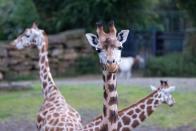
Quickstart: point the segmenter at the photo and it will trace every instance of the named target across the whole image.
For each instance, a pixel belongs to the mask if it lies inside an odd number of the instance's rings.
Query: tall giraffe
[[[100,62],[103,70],[104,92],[103,113],[102,117],[103,119],[101,123],[101,131],[115,131],[117,130],[118,110],[118,96],[116,88],[116,77],[118,69],[121,56],[121,53],[122,45],[126,40],[129,33],[129,30],[123,30],[118,34],[118,38],[116,36],[117,31],[112,20],[109,24],[109,33],[105,33],[103,28],[103,24],[101,23],[97,23],[97,29],[98,39],[96,35],[89,33],[85,34],[91,46],[95,48],[97,51],[99,55]]]
[[[167,82],[168,81],[161,81],[161,85],[157,88],[153,86],[151,86],[151,89],[154,91],[146,97],[142,99],[136,103],[118,112],[119,118],[117,121],[118,124],[117,131],[131,131],[137,127],[147,118],[163,103],[169,105],[170,107],[174,105],[175,103],[175,101],[171,94],[175,89],[175,87],[173,86],[169,86]],[[92,131],[98,131],[102,128],[101,127],[102,116],[100,116],[98,117],[86,125],[84,126],[84,130],[82,131],[88,131],[90,128],[91,130]]]
[[[42,89],[44,100],[44,101],[37,116],[37,129],[40,131],[54,131],[52,130],[59,131],[76,131],[82,128],[81,119],[79,113],[68,104],[57,87],[56,86],[54,82],[51,74],[47,55],[48,53],[48,40],[47,36],[44,32],[43,30],[38,29],[38,28],[35,24],[30,28],[26,29],[23,34],[22,34],[14,40],[12,44],[17,48],[20,49],[34,45],[38,48],[39,52],[40,77],[42,85]]]

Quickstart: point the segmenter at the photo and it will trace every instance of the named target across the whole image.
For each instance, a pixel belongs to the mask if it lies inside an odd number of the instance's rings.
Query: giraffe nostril
[[[115,60],[113,60],[113,63],[115,63]]]

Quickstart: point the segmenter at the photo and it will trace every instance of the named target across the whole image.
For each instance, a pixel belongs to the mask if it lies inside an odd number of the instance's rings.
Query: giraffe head
[[[113,22],[112,20],[109,24],[109,33],[105,33],[103,28],[103,24],[101,23],[97,23],[97,32],[98,38],[96,35],[89,33],[86,34],[87,39],[91,46],[95,48],[98,53],[101,65],[103,65],[104,69],[105,69],[109,72],[117,72],[119,65],[119,64],[121,57],[121,50],[123,46],[123,44],[126,40],[128,36],[129,32],[129,30],[124,30],[120,31],[117,35],[117,32]]]
[[[40,48],[43,46],[41,45],[44,38],[43,35],[44,31],[39,29],[38,28],[36,24],[34,22],[31,28],[27,28],[24,32],[13,41],[12,45],[16,47],[18,49],[22,49],[26,47],[29,47],[33,45],[38,46],[36,47]]]
[[[175,104],[175,100],[171,94],[174,90],[175,92],[175,86],[169,86],[167,82],[168,81],[163,81],[161,80],[160,82],[161,84],[159,88],[155,87],[156,86],[151,86],[151,88],[154,92],[156,89],[158,94],[157,99],[158,99],[162,102],[160,103],[164,103],[170,106],[173,106]]]

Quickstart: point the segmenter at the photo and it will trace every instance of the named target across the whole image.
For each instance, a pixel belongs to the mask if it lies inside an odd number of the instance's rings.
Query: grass
[[[195,92],[188,91],[184,92],[180,91],[176,91],[173,95],[177,103],[171,108],[166,105],[161,105],[155,113],[142,124],[145,125],[154,125],[167,128],[168,127],[172,128],[184,125],[190,125],[195,127],[196,119],[196,104],[195,100],[196,100]],[[38,111],[43,99],[41,95],[41,90],[38,83],[33,90],[27,91],[17,91],[5,92],[7,91],[0,92],[0,121],[2,121],[14,118],[19,118],[17,119],[23,118],[33,120],[35,120],[37,111]],[[102,87],[97,88],[97,85],[89,84],[83,85],[67,85],[60,88],[61,92],[65,97],[68,103],[70,103],[75,108],[85,117],[92,113],[99,114],[102,112],[102,105],[103,101],[102,94]],[[150,89],[139,87],[130,87],[122,85],[118,87],[119,101],[119,108],[122,109],[127,106],[132,104],[144,97],[150,93]],[[89,120],[93,118],[88,118]]]

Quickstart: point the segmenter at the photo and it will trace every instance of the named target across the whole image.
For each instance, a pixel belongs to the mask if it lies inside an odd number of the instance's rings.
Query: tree
[[[152,1],[146,0],[84,0],[86,1],[78,0],[54,0],[56,1],[50,0],[34,0],[36,6],[39,12],[42,21],[44,20],[45,24],[40,22],[40,25],[44,28],[46,28],[48,32],[52,33],[57,32],[68,29],[75,28],[84,28],[90,29],[94,28],[96,22],[100,20],[108,22],[109,20],[113,19],[116,21],[117,27],[124,28],[130,27],[131,25],[140,27],[141,28],[146,28],[149,24],[154,22],[155,16],[153,12],[152,14],[153,7],[156,3],[159,0],[150,0]]]
[[[35,7],[34,3],[30,0],[0,0],[0,35],[0,39],[12,39],[17,35],[22,32],[23,29],[31,25],[32,23],[33,22],[38,20],[38,14]]]

